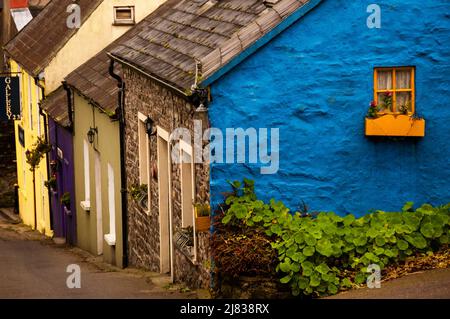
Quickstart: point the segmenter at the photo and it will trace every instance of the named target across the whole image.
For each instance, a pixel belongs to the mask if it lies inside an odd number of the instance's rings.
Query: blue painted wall
[[[224,130],[229,127],[280,128],[280,169],[276,175],[261,175],[258,165],[242,164],[211,164],[211,190],[213,203],[221,202],[221,192],[230,190],[226,180],[240,180],[244,177],[255,179],[257,192],[263,199],[277,198],[295,210],[303,199],[311,210],[334,211],[341,214],[350,213],[362,215],[372,209],[399,210],[406,201],[437,204],[450,202],[450,105],[450,2],[446,0],[432,0],[428,1],[404,0],[377,1],[382,10],[382,29],[368,29],[366,7],[374,1],[325,0],[314,9],[277,37],[211,85],[213,101],[210,106],[211,125]],[[391,140],[376,141],[364,137],[364,118],[373,95],[373,69],[377,66],[416,66],[416,112],[426,119],[426,137],[422,139],[397,141]]]

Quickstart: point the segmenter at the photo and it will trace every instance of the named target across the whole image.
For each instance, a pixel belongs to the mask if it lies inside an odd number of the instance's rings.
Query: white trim
[[[168,207],[167,207],[169,218],[169,256],[170,270],[171,282],[175,281],[174,280],[174,265],[173,234],[173,229],[172,202],[171,198],[172,188],[171,160],[171,150],[169,140],[169,133],[160,127],[158,125],[157,130],[157,144],[161,143],[160,142],[159,137],[163,140],[167,147],[167,164],[168,172],[167,170],[168,186]],[[160,210],[161,208],[161,201],[162,197],[161,192],[161,177],[164,172],[161,170],[160,159],[159,147],[157,147],[158,150],[157,155],[158,175],[159,205]],[[162,245],[163,239],[161,211],[159,213],[160,235],[160,267],[162,273],[166,269],[164,268],[162,255],[163,253]]]
[[[139,183],[148,185],[148,205],[146,213],[149,215],[151,210],[151,203],[150,199],[151,189],[151,178],[150,155],[150,142],[149,137],[146,131],[146,127],[145,123],[147,119],[147,116],[140,112],[138,112],[138,143],[139,148],[138,152],[139,158]],[[141,149],[145,142],[145,150]],[[143,176],[144,173],[147,176]],[[143,141],[144,136],[145,140]]]
[[[89,212],[90,212],[91,206],[91,205],[90,201],[81,201],[80,204],[80,206],[84,211]]]
[[[85,196],[84,201],[86,202],[90,202],[90,160],[89,147],[89,143],[85,138],[84,140],[83,150],[84,162],[84,184]]]
[[[109,234],[105,234],[105,239],[110,246],[115,246],[116,230],[116,211],[115,184],[115,180],[114,171],[112,165],[108,163],[108,191],[109,213]]]
[[[94,157],[95,185],[95,193],[96,215],[97,249],[97,254],[99,255],[103,254],[103,219],[102,184],[101,163],[101,159],[99,151],[94,151]]]

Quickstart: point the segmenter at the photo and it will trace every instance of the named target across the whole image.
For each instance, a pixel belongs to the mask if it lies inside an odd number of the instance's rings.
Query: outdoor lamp
[[[93,128],[91,127],[87,134],[89,143],[92,144],[94,143],[95,134],[98,132],[97,128]]]
[[[150,136],[155,136],[157,132],[155,127],[154,126],[154,121],[148,116],[145,122],[146,128],[146,133]]]

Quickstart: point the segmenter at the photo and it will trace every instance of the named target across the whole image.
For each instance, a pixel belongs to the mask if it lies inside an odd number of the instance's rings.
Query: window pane
[[[131,20],[132,18],[132,9],[130,8],[123,8],[119,9],[116,9],[116,19],[119,20]]]
[[[411,100],[412,102],[411,96],[411,92],[397,92],[396,95],[396,108],[397,108],[396,112],[399,112],[404,113],[404,110],[408,109],[408,112],[412,112],[412,105]]]
[[[377,86],[378,90],[383,90],[392,89],[392,71],[390,70],[386,70],[388,71],[377,71],[378,73],[378,82]]]
[[[391,112],[392,110],[392,93],[390,92],[384,92],[382,93],[378,93],[378,105],[380,108],[380,112]]]
[[[411,87],[411,70],[397,70],[396,73],[396,88],[399,89],[410,89]]]

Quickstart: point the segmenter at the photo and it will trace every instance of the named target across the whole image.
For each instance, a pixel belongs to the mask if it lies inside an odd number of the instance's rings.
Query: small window
[[[135,24],[135,21],[134,6],[122,6],[118,7],[114,7],[114,24],[117,25],[131,25]]]
[[[146,209],[148,215],[150,212],[150,194],[151,188],[150,181],[151,183],[150,176],[151,171],[150,168],[150,141],[148,135],[146,131],[146,126],[145,121],[148,118],[141,113],[138,113],[138,129],[139,151],[139,182],[140,186],[147,189],[147,194],[140,201],[144,209]]]
[[[394,67],[392,68],[376,68],[374,72],[374,99],[378,107],[379,113],[384,114],[407,114],[412,115],[415,111],[415,94],[414,67]]]

